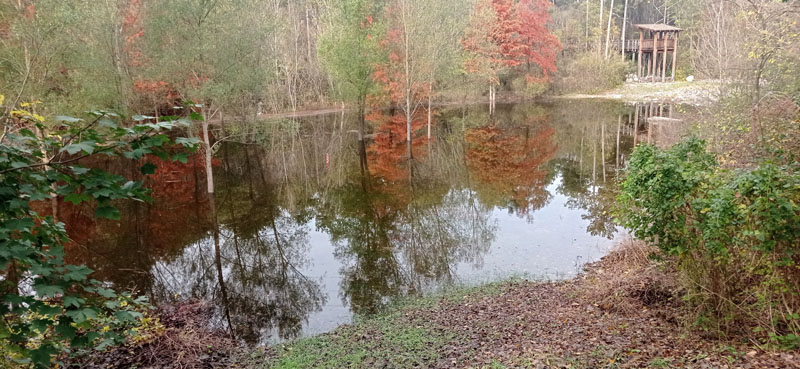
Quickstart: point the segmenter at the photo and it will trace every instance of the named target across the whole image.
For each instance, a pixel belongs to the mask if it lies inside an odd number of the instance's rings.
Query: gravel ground
[[[709,104],[717,100],[720,93],[720,89],[723,85],[720,81],[712,80],[698,80],[691,82],[683,81],[660,83],[647,83],[629,82],[616,89],[597,94],[573,94],[561,96],[556,98],[574,99],[583,98],[594,98],[620,100],[627,102],[650,102],[654,101],[693,105],[704,105]]]

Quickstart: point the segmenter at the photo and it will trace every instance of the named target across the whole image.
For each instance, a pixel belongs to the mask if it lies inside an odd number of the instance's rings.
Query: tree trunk
[[[402,14],[403,30],[404,61],[405,83],[404,89],[405,95],[405,112],[407,135],[408,158],[413,160],[413,147],[412,138],[413,134],[412,119],[412,83],[410,53],[410,44],[409,35],[407,27],[407,21],[408,4],[403,2]]]
[[[599,30],[597,38],[597,55],[601,57],[602,43],[602,30],[604,23],[604,0],[600,0],[600,6],[599,25],[598,30]]]
[[[431,139],[432,111],[432,95],[433,77],[433,73],[431,73],[431,77],[429,83],[429,89],[427,107],[427,138],[429,142]]]
[[[207,191],[210,195],[214,193],[214,184],[212,162],[212,148],[210,143],[209,130],[209,125],[206,107],[202,107],[202,113],[203,117],[202,126],[204,148],[205,160],[205,166],[207,181]]]
[[[624,61],[625,57],[625,44],[626,40],[627,22],[628,4],[628,0],[625,0],[624,7],[623,18],[621,34],[621,53]]]
[[[610,34],[613,14],[613,10],[614,0],[611,0],[610,5],[608,20],[607,26],[606,37],[605,50],[604,55],[607,60],[609,56],[610,37]]]
[[[584,51],[588,52],[589,50],[589,28],[590,0],[586,0],[586,4],[585,25],[585,46],[586,50]]]
[[[615,167],[617,171],[619,170],[620,160],[620,138],[621,132],[622,114],[618,115],[618,121],[616,139]]]

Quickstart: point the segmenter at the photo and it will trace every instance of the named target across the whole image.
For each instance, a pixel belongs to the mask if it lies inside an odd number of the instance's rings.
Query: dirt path
[[[647,102],[662,101],[693,105],[704,105],[717,101],[722,82],[714,80],[703,80],[691,82],[682,81],[661,83],[642,83],[634,82],[626,83],[618,88],[597,94],[573,94],[554,97],[558,99],[581,99],[592,98],[621,100],[627,102]]]
[[[291,112],[287,112],[266,114],[262,114],[258,116],[258,120],[265,120],[287,118],[294,118],[307,117],[339,113],[343,112],[346,109],[340,108],[334,108],[316,109],[306,110]]]

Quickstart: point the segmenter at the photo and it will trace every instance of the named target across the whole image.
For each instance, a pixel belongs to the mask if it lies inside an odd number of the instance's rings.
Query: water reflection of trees
[[[613,218],[613,210],[616,194],[616,180],[627,159],[627,154],[632,150],[634,133],[633,116],[634,112],[633,108],[614,103],[602,102],[588,102],[580,104],[553,104],[550,113],[555,117],[553,123],[560,127],[557,134],[561,149],[557,159],[553,161],[553,166],[562,179],[557,192],[568,197],[567,206],[574,209],[581,209],[586,212],[581,217],[588,221],[587,232],[592,235],[605,237],[610,239],[618,230]]]
[[[465,136],[468,147],[466,154],[467,166],[479,187],[484,187],[484,191],[480,191],[484,200],[495,206],[506,208],[520,216],[525,216],[546,205],[551,196],[546,188],[552,177],[546,165],[558,149],[552,138],[556,130],[549,126],[539,127],[504,128],[494,125],[483,126],[469,129]]]
[[[369,176],[363,180],[331,191],[318,207],[317,225],[329,235],[336,246],[336,255],[343,263],[341,287],[341,298],[358,314],[368,314],[377,311],[392,298],[422,292],[425,286],[453,281],[453,268],[460,262],[479,263],[482,254],[488,251],[495,229],[489,218],[489,210],[476,204],[473,194],[468,190],[450,192],[431,203],[417,200],[411,203],[398,202],[397,198],[382,191],[383,180]],[[422,196],[415,191],[410,197]]]
[[[248,147],[233,153],[227,153],[231,159],[235,154],[246,159],[234,161],[241,167],[228,166],[219,179],[225,185],[218,195],[216,210],[209,213],[218,217],[220,224],[219,232],[189,247],[182,256],[168,263],[158,263],[153,269],[161,285],[160,291],[165,294],[178,294],[180,298],[214,298],[220,322],[227,324],[238,338],[255,343],[274,337],[285,339],[298,337],[310,313],[321,309],[326,297],[321,291],[320,282],[307,277],[299,270],[307,264],[307,255],[310,247],[308,239],[308,216],[303,210],[293,215],[279,206],[272,186],[264,183],[266,177],[262,166],[255,165],[257,157],[251,158]],[[189,280],[174,276],[194,276]],[[159,296],[162,301],[175,296]]]
[[[408,162],[402,121],[383,116],[373,140],[361,150],[345,119],[337,115],[242,129],[249,144],[225,143],[218,153],[216,206],[219,246],[215,248],[213,224],[204,190],[202,165],[165,163],[153,179],[155,203],[125,205],[122,223],[82,224],[80,211],[62,213],[78,240],[94,246],[71,253],[100,270],[99,278],[127,286],[134,285],[153,296],[157,302],[190,297],[213,299],[218,307],[217,319],[227,326],[227,311],[235,334],[251,343],[273,337],[297,337],[309,316],[326,304],[320,283],[301,274],[310,252],[309,227],[314,219],[319,230],[328,233],[335,246],[335,256],[342,264],[339,297],[357,313],[374,313],[394,297],[418,293],[457,280],[457,268],[467,264],[480,265],[498,230],[492,212],[501,208],[530,219],[557,194],[567,196],[567,207],[583,210],[590,234],[610,237],[617,231],[610,213],[614,197],[613,183],[630,150],[636,126],[626,122],[634,111],[617,105],[556,103],[542,107],[498,107],[493,125],[480,109],[458,109],[440,114],[432,140],[415,140],[415,160]],[[552,185],[558,176],[561,180],[555,191]]]
[[[317,206],[317,226],[330,235],[336,247],[336,255],[343,263],[340,297],[357,313],[367,314],[377,311],[392,298],[420,292],[428,285],[446,283],[453,280],[455,267],[462,262],[480,263],[481,257],[489,248],[495,229],[489,218],[489,209],[477,203],[474,192],[455,184],[448,175],[452,170],[452,163],[461,167],[462,160],[436,160],[442,158],[424,138],[414,142],[415,160],[409,161],[404,140],[404,121],[390,116],[377,115],[370,118],[380,123],[375,139],[366,150],[367,171],[350,170],[351,178],[346,184],[328,190]]]

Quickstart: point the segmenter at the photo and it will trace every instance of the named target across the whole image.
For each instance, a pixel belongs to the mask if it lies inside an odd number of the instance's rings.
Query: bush
[[[715,330],[720,333],[745,333],[762,342],[796,349],[800,343],[800,227],[800,175],[797,164],[779,166],[768,162],[749,169],[726,169],[721,167],[714,156],[706,151],[705,143],[697,139],[689,139],[667,150],[661,150],[653,146],[640,146],[634,151],[619,197],[621,222],[639,238],[657,246],[664,252],[675,257],[688,291],[686,299],[694,308],[694,318],[703,328]]]
[[[511,90],[518,96],[525,98],[535,98],[545,93],[550,87],[549,83],[545,79],[540,80],[535,78],[532,78],[528,75],[520,75],[510,81]]]
[[[584,53],[569,61],[564,66],[559,68],[560,76],[556,81],[555,86],[556,90],[560,93],[595,93],[614,88],[622,85],[625,79],[625,75],[631,65],[619,57],[613,57],[607,60],[593,53]]]
[[[104,111],[88,112],[84,119],[64,116],[59,116],[50,121],[32,111],[33,102],[11,108],[9,114],[0,114],[0,121],[4,134],[0,135],[0,353],[6,362],[0,361],[4,367],[12,364],[27,367],[48,368],[54,357],[66,355],[90,348],[103,349],[126,341],[142,321],[146,299],[132,299],[130,295],[119,294],[101,282],[90,278],[93,271],[87,267],[67,263],[65,249],[68,236],[63,223],[58,222],[56,214],[40,214],[34,204],[38,202],[55,202],[57,195],[74,204],[87,203],[95,208],[95,217],[119,220],[119,212],[115,206],[121,200],[148,200],[149,196],[142,183],[83,165],[81,160],[96,155],[125,157],[143,164],[140,169],[143,174],[153,174],[155,165],[143,162],[148,154],[164,159],[186,160],[186,150],[175,150],[181,144],[191,151],[197,143],[197,139],[177,138],[173,141],[168,134],[172,128],[189,124],[188,118],[162,117],[160,122],[133,124],[116,114]],[[140,122],[150,118],[137,116],[132,119]]]

